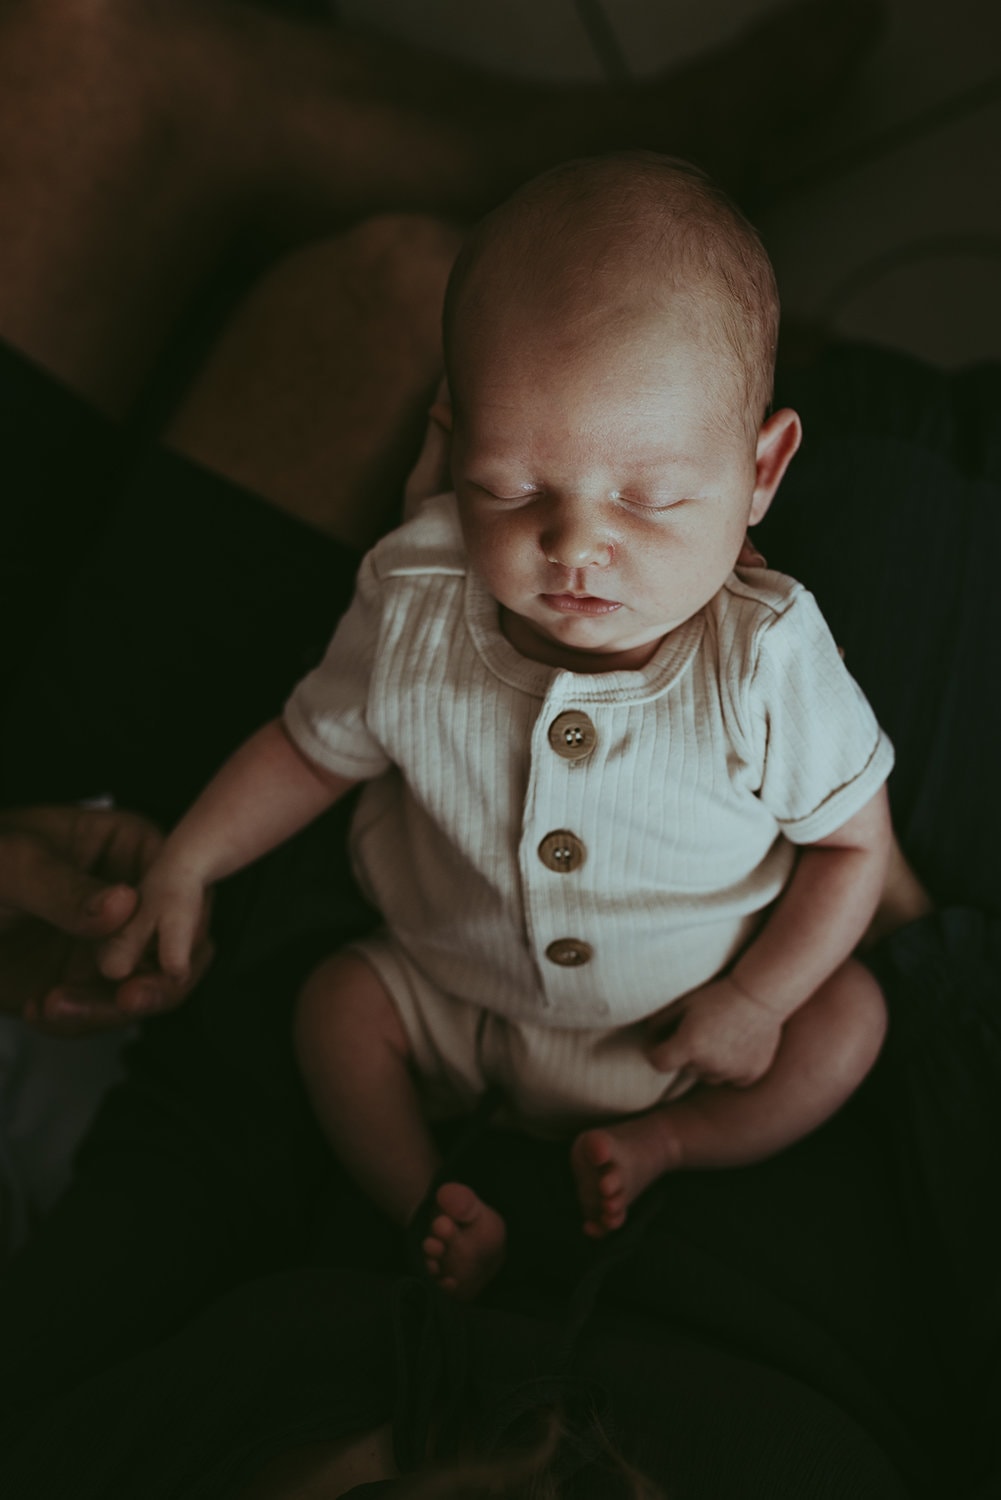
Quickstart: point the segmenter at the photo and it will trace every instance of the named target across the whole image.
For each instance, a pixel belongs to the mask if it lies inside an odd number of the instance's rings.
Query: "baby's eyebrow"
[[[622,472],[625,479],[630,475],[644,479],[663,475],[665,469],[690,473],[699,472],[703,466],[694,458],[686,454],[668,452],[647,460],[631,457],[627,466],[623,466]]]
[[[466,478],[479,483],[495,483],[516,488],[532,488],[538,477],[538,468],[525,457],[490,457],[484,454],[468,453],[463,457],[462,472]]]

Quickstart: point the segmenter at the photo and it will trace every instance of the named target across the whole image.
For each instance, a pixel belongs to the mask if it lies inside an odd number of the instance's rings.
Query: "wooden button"
[[[586,852],[584,844],[572,832],[562,830],[549,833],[543,838],[538,847],[539,856],[543,863],[549,870],[561,873],[567,873],[579,869],[584,863]]]
[[[549,727],[548,736],[549,742],[554,751],[563,758],[573,761],[582,760],[591,754],[597,741],[597,734],[593,724],[586,714],[575,710],[569,710],[558,715]]]
[[[574,967],[583,965],[589,962],[593,953],[592,947],[581,939],[566,938],[552,941],[545,950],[547,959],[562,967]]]

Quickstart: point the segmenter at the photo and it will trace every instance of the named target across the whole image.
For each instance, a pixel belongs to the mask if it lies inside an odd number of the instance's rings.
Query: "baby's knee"
[[[356,1008],[354,1003],[355,987],[353,983],[355,961],[352,954],[336,953],[320,963],[308,976],[297,998],[294,1015],[294,1032],[297,1043],[309,1044],[350,1023]]]
[[[824,1011],[831,1047],[832,1060],[838,1060],[847,1071],[864,1074],[873,1063],[883,1046],[888,1024],[886,1004],[881,988],[870,970],[855,959],[848,959],[814,997]]]
[[[330,1049],[336,1049],[348,1055],[359,1040],[379,1040],[404,1054],[409,1051],[404,1030],[395,1007],[377,974],[360,954],[349,950],[332,955],[317,966],[308,977],[297,999],[294,1015],[293,1037],[296,1054],[300,1062]]]

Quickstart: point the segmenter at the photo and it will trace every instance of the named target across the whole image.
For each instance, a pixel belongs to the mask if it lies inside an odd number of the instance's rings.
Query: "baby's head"
[[[735,563],[747,527],[763,515],[799,440],[799,420],[788,410],[768,417],[779,306],[771,266],[756,234],[725,196],[696,169],[669,158],[637,152],[569,163],[532,181],[479,225],[458,259],[445,303],[445,347],[451,402],[440,414],[453,427],[453,470],[470,560],[500,603],[505,631],[519,650],[555,664],[593,670],[641,665],[665,635],[694,614],[716,593]]]

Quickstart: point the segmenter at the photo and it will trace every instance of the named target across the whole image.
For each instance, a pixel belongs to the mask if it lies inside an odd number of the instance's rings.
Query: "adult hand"
[[[96,964],[96,944],[118,929],[132,915],[138,899],[135,887],[160,847],[161,835],[149,821],[128,812],[59,807],[41,807],[0,812],[0,1011],[15,1014],[42,1031],[61,1036],[84,1035],[118,1026],[179,1003],[208,963],[210,948],[203,931],[193,977],[184,985],[159,973],[138,973],[117,986],[101,977]]]
[[[663,1073],[678,1072],[678,1079],[666,1098],[675,1097],[695,1081],[714,1086],[726,1084],[744,1088],[758,1081],[771,1067],[781,1038],[782,1020],[763,1003],[742,990],[725,976],[691,992],[647,1022],[647,1054],[654,1067]]]

